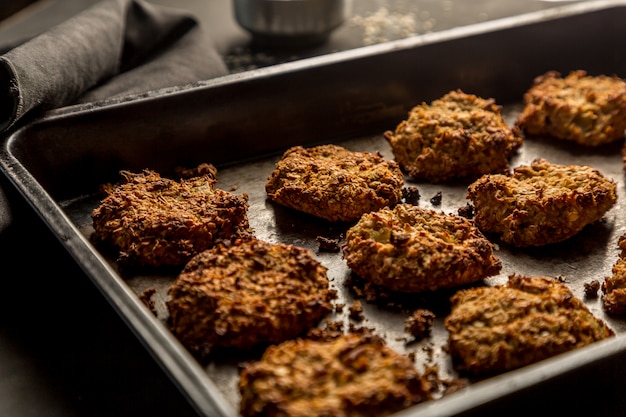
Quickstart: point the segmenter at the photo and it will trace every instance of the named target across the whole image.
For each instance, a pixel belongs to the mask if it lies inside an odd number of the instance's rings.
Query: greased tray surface
[[[396,126],[415,103],[432,100],[455,88],[496,100],[511,125],[521,110],[521,97],[536,76],[553,69],[564,73],[577,69],[626,77],[626,57],[622,40],[626,38],[626,2],[599,1],[579,4],[297,62],[231,76],[183,88],[166,90],[130,100],[106,102],[95,106],[79,106],[54,111],[10,136],[0,153],[3,171],[24,195],[187,397],[201,416],[237,416],[237,362],[246,358],[220,358],[203,367],[196,362],[167,330],[166,292],[175,275],[119,275],[114,260],[105,258],[89,242],[92,209],[99,203],[99,184],[118,181],[120,169],[139,171],[146,167],[171,176],[175,167],[210,162],[219,167],[217,187],[250,195],[250,224],[259,238],[307,247],[329,268],[329,277],[346,308],[333,319],[349,322],[348,307],[356,296],[343,285],[349,273],[340,253],[319,252],[316,237],[340,238],[346,228],[289,211],[266,200],[264,184],[281,152],[289,146],[337,143],[354,150],[378,152],[391,159],[393,155],[381,133]],[[528,139],[510,165],[529,164],[537,155],[556,163],[593,165],[618,183],[618,203],[604,218],[565,243],[539,249],[513,249],[499,242],[496,254],[504,264],[501,274],[486,281],[491,284],[502,283],[511,272],[562,277],[577,297],[583,298],[594,314],[604,319],[618,333],[615,338],[496,377],[473,382],[461,391],[398,413],[406,416],[481,414],[500,401],[520,405],[544,389],[577,391],[574,383],[600,374],[611,387],[626,383],[619,376],[624,359],[626,320],[604,316],[599,298],[584,298],[584,284],[608,275],[618,255],[617,238],[626,231],[624,176],[619,144],[592,150],[548,140]],[[418,300],[438,315],[431,337],[413,344],[403,328],[406,315],[365,303],[363,326],[372,327],[396,350],[414,353],[417,368],[436,364],[442,377],[456,377],[445,348],[447,336],[443,324],[448,293],[435,300]],[[434,185],[407,180],[407,184],[419,187],[420,206],[453,213],[466,204],[466,184]],[[147,288],[156,288],[156,317],[143,305],[138,296]],[[429,200],[440,191],[443,197],[439,206]]]

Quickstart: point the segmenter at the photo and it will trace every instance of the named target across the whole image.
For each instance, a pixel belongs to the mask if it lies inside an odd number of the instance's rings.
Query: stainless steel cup
[[[276,45],[310,45],[324,42],[332,32],[343,23],[347,13],[349,0],[234,0],[234,12],[238,24],[248,31],[256,41]]]

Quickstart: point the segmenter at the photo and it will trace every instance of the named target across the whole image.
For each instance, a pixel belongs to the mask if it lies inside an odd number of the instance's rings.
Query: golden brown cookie
[[[606,277],[602,285],[602,292],[603,290],[602,301],[603,307],[608,313],[616,315],[626,315],[626,234],[619,237],[618,245],[621,251],[617,260],[613,266],[611,271],[611,275]]]
[[[493,246],[469,220],[463,217],[424,209],[408,204],[399,204],[394,209],[388,208],[363,215],[361,219],[347,231],[343,252],[345,260],[354,273],[366,280],[394,291],[405,292],[418,292],[448,288],[477,281],[496,274],[501,270],[501,263],[493,254]]]
[[[413,108],[406,119],[396,127],[395,132],[387,131],[384,135],[391,146],[397,162],[412,177],[433,182],[441,182],[457,179],[474,179],[484,174],[504,172],[509,168],[509,158],[513,156],[522,143],[522,138],[518,130],[509,128],[500,112],[500,108],[493,99],[485,99],[457,90],[449,93],[429,104],[423,103]]]
[[[620,257],[613,266],[611,271],[611,275],[605,278],[602,288],[603,291],[602,300],[603,307],[608,313],[616,315],[622,315],[626,314],[626,260],[624,257]]]
[[[570,141],[589,146],[597,146],[623,139],[626,126],[626,81],[616,76],[599,75],[590,77],[585,71],[576,70],[563,77],[557,71],[550,71],[536,78],[531,87],[524,95],[525,107],[515,124],[528,136],[547,136]]]
[[[564,241],[578,233],[587,225],[599,220],[615,203],[617,199],[615,181],[604,176],[599,170],[586,166],[553,164],[539,157],[529,165],[515,168],[512,175],[485,175],[469,186],[468,198],[474,203],[475,223],[484,233],[495,233],[500,235],[503,241],[519,247],[538,246]]]
[[[331,221],[352,221],[357,219],[364,213],[395,204],[401,200],[404,181],[403,174],[395,162],[387,160],[377,153],[357,152],[335,145],[323,145],[311,148],[293,147],[286,151],[277,163],[266,184],[266,192],[270,199],[287,207]]]
[[[167,303],[172,333],[192,352],[201,358],[209,353],[213,347],[233,347],[239,349],[247,349],[261,344],[276,343],[295,337],[317,324],[319,320],[332,311],[332,300],[337,296],[329,287],[326,268],[317,261],[309,250],[291,245],[270,243],[253,238],[237,240],[230,244],[220,244],[199,254],[190,260],[169,290],[170,299]]]
[[[260,360],[246,365],[240,373],[239,387],[241,394],[240,412],[243,417],[319,417],[342,416],[360,417],[373,416],[386,416],[417,403],[430,399],[429,384],[418,372],[409,358],[387,347],[380,338],[349,334],[326,340],[295,339],[268,348]]]
[[[576,298],[565,284],[553,278],[512,275],[505,285],[460,290],[451,298],[452,308],[450,315],[445,320],[445,326],[449,333],[449,348],[456,368],[476,375],[502,372],[515,369],[547,358],[568,351],[611,337],[614,333],[604,322],[593,315],[581,300]]]
[[[95,231],[93,237],[96,242],[105,242],[119,249],[121,261],[144,266],[175,266],[183,264],[196,254],[212,246],[221,240],[228,239],[244,234],[249,226],[247,217],[248,199],[246,194],[239,196],[214,188],[215,181],[214,172],[176,181],[162,177],[156,172],[147,169],[140,173],[121,171],[122,183],[104,186],[107,195],[92,213],[92,220]]]

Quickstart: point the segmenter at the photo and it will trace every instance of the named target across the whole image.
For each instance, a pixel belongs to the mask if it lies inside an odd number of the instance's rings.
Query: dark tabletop
[[[1,177],[0,185],[0,254],[3,264],[0,310],[0,416],[22,417],[41,416],[191,416],[195,414],[187,402],[118,315],[50,233],[42,222]],[[347,49],[422,33],[439,30],[556,6],[559,3],[525,0],[417,0],[413,1],[373,0],[355,0],[351,16],[324,44],[304,50],[270,50],[257,47],[235,22],[229,0],[153,0],[157,4],[186,8],[196,13],[202,24],[211,34],[219,51],[231,72]],[[97,1],[93,0],[42,0],[0,22],[0,49],[9,47],[63,21]]]

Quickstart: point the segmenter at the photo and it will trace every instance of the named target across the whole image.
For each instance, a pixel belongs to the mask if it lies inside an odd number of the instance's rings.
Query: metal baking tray
[[[178,342],[167,329],[166,292],[175,275],[120,275],[116,264],[90,244],[91,210],[98,204],[100,184],[119,181],[119,170],[140,171],[146,167],[170,176],[176,167],[212,163],[219,167],[218,187],[250,195],[250,222],[259,238],[296,244],[311,249],[329,269],[329,276],[346,307],[334,319],[349,322],[348,307],[356,296],[343,285],[349,273],[339,253],[319,252],[316,237],[340,238],[346,227],[317,220],[271,204],[264,195],[264,184],[276,160],[287,147],[335,142],[354,150],[378,151],[391,159],[391,151],[381,135],[404,119],[412,105],[433,100],[453,89],[496,99],[511,124],[521,109],[521,98],[536,76],[548,71],[583,69],[590,73],[626,76],[626,1],[593,1],[557,7],[551,9],[255,70],[130,98],[53,110],[13,132],[0,149],[0,167],[11,183],[21,193],[132,330],[201,416],[234,416],[238,415],[237,364],[241,357],[221,358],[201,366]],[[484,379],[472,379],[464,389],[398,413],[403,416],[483,415],[491,411],[553,406],[556,397],[561,412],[569,406],[580,412],[591,406],[596,416],[611,406],[624,406],[620,390],[625,386],[626,354],[626,320],[604,315],[599,298],[585,298],[584,283],[607,276],[618,255],[617,238],[626,231],[624,180],[620,143],[593,150],[547,140],[527,140],[511,166],[526,164],[539,155],[553,162],[593,165],[618,183],[618,203],[602,221],[590,226],[569,241],[541,249],[513,249],[500,243],[496,254],[504,263],[501,274],[486,281],[491,284],[502,283],[511,272],[562,277],[576,295],[616,331],[617,337],[507,373]],[[365,302],[364,322],[355,324],[373,328],[397,350],[414,354],[417,368],[435,364],[443,377],[456,377],[445,350],[446,336],[442,324],[447,294],[441,294],[435,302],[418,297],[438,314],[431,336],[420,342],[408,343],[403,328],[405,315]],[[466,184],[433,185],[406,180],[420,189],[421,206],[451,213],[466,205]],[[156,316],[138,298],[147,287],[156,289]],[[443,197],[439,206],[429,200],[439,192]]]

